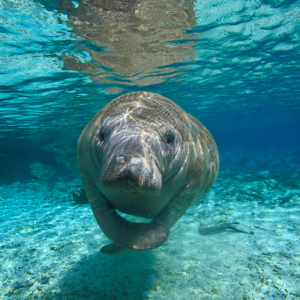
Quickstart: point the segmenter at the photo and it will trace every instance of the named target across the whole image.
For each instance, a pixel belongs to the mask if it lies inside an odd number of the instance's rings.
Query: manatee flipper
[[[98,204],[97,198],[89,198],[89,201],[98,224],[105,235],[118,245],[127,248],[138,250],[144,250],[149,249],[156,248],[162,245],[167,239],[169,234],[169,230],[161,224],[143,223],[135,223],[128,221],[117,214],[114,208],[110,206],[102,206]]]
[[[120,216],[113,207],[97,189],[95,185],[87,178],[89,177],[81,176],[86,189],[86,193],[95,218],[103,233],[117,245],[126,248],[137,250],[143,250],[156,248],[160,246],[168,239],[169,231],[166,227],[161,224],[149,223],[136,223],[128,221]]]
[[[185,213],[189,207],[195,199],[195,196],[196,192],[194,191],[184,190],[183,188],[183,191],[175,195],[170,201],[159,213],[151,222],[153,224],[160,224],[170,230],[173,226]]]

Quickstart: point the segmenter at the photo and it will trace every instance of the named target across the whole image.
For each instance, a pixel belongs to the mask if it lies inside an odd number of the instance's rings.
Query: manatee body
[[[209,191],[217,176],[219,165],[219,157],[217,147],[212,136],[203,124],[187,113],[172,101],[157,94],[145,92],[135,92],[123,95],[113,100],[97,113],[84,129],[79,138],[77,151],[79,168],[88,199],[98,224],[105,235],[115,243],[102,247],[101,252],[111,254],[126,252],[132,250],[144,250],[158,247],[167,240],[170,229],[192,204],[199,200]],[[127,214],[152,219],[151,223],[136,223],[127,221],[117,213],[116,209]]]

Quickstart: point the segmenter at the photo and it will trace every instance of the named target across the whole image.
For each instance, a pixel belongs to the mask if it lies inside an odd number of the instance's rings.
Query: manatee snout
[[[157,193],[161,188],[162,181],[161,177],[162,177],[154,161],[149,155],[149,150],[138,138],[128,138],[125,143],[124,139],[118,146],[114,145],[110,157],[105,159],[106,162],[102,169],[101,176],[102,185],[109,189],[114,189],[129,193],[137,192],[144,193]]]

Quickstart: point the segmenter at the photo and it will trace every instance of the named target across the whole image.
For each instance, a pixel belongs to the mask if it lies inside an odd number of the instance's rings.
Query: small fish
[[[253,232],[248,232],[240,230],[232,226],[232,225],[239,224],[238,222],[234,222],[230,223],[225,223],[218,225],[220,226],[203,227],[199,226],[198,231],[201,235],[210,235],[220,233],[227,230],[228,229],[232,230],[235,232],[243,233],[248,234],[253,234]]]

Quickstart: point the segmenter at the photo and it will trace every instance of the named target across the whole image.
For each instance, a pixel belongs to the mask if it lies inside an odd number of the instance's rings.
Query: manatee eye
[[[100,142],[104,141],[106,138],[107,137],[109,136],[116,126],[119,126],[120,122],[114,123],[113,122],[106,124],[102,124],[102,125],[99,132],[99,138]]]
[[[99,132],[99,140],[102,142],[104,140],[105,136],[105,131],[102,126]]]
[[[165,135],[165,140],[167,144],[173,144],[173,143],[175,139],[175,133],[173,131],[169,130],[165,133],[164,137]]]
[[[104,134],[102,133],[100,133],[99,136],[100,141],[103,141],[104,139]]]

